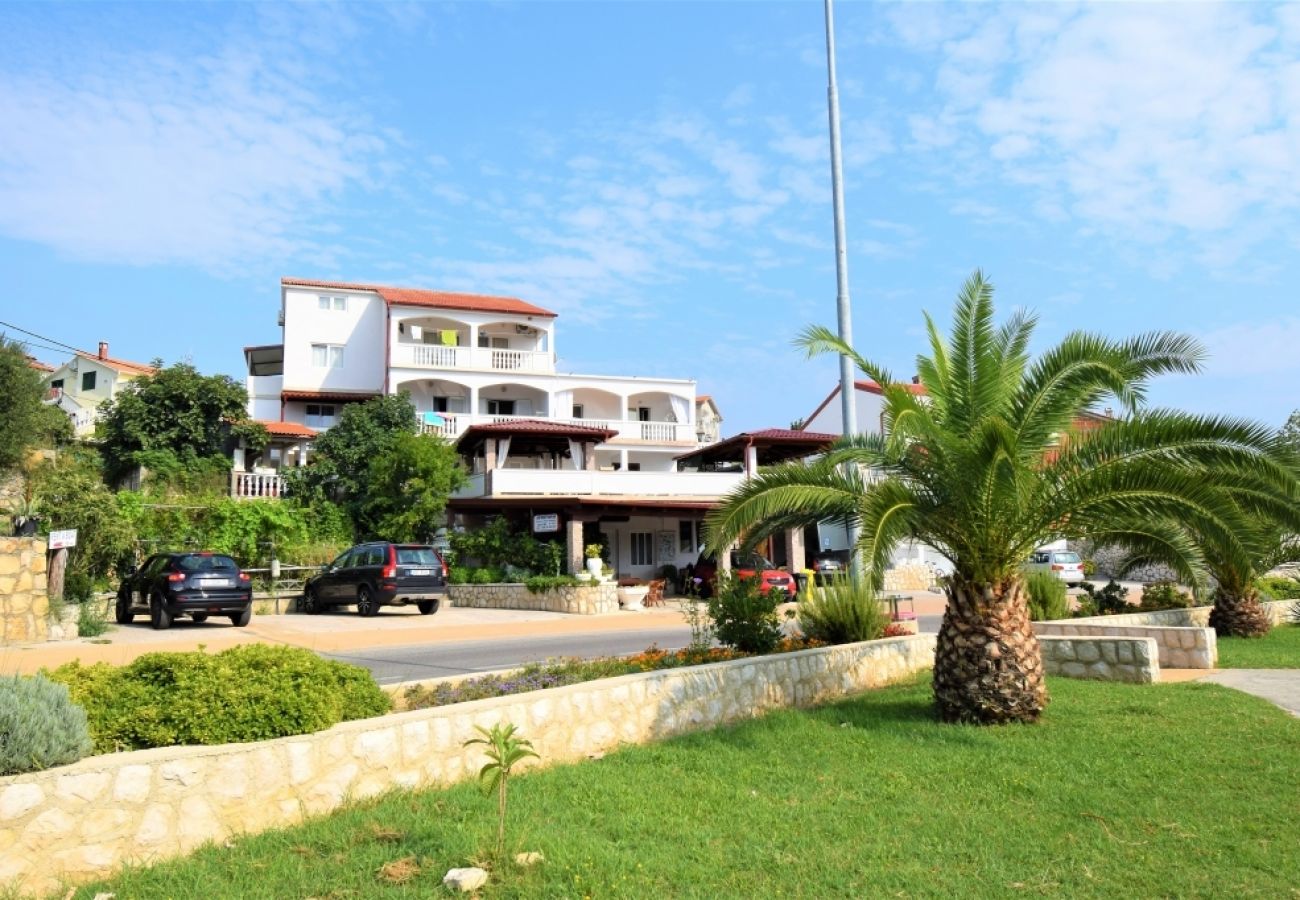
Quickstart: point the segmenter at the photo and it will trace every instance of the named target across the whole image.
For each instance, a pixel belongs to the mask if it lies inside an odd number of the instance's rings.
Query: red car
[[[783,590],[790,598],[795,598],[796,590],[795,581],[789,572],[778,569],[768,560],[756,553],[743,554],[732,550],[731,559],[731,567],[733,574],[742,579],[757,578],[760,590],[764,595],[775,589]],[[700,597],[707,597],[712,595],[717,569],[716,559],[710,555],[701,555],[694,568],[694,577],[699,580]]]

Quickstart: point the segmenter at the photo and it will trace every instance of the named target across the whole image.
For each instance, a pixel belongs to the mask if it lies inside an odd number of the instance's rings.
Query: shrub
[[[575,586],[582,583],[576,577],[567,575],[538,575],[527,578],[524,583],[530,593],[543,593],[567,586]]]
[[[1084,584],[1085,598],[1080,598],[1077,616],[1109,615],[1130,612],[1131,608],[1126,599],[1128,591],[1112,579],[1100,590],[1086,583]]]
[[[477,585],[506,583],[508,579],[506,573],[502,568],[494,567],[483,567],[469,570],[468,581],[467,583]]]
[[[84,603],[92,598],[94,591],[94,585],[92,579],[86,574],[79,572],[67,572],[65,576],[63,596],[66,601]]]
[[[1277,600],[1290,599],[1300,599],[1300,580],[1279,576],[1262,576],[1256,580],[1255,585],[1257,590],[1269,599]]]
[[[1139,607],[1141,610],[1148,611],[1188,608],[1192,606],[1194,601],[1190,594],[1184,593],[1178,585],[1171,581],[1158,581],[1145,586]]]
[[[448,579],[449,584],[460,585],[470,583],[471,570],[466,567],[460,566],[453,566],[449,568]]]
[[[797,614],[799,626],[806,637],[830,644],[839,644],[870,640],[881,637],[889,621],[888,616],[883,609],[870,582],[865,579],[855,582],[846,576],[833,580],[800,604]]]
[[[78,617],[78,633],[80,637],[97,637],[109,631],[109,626],[99,605],[93,599],[80,603]]]
[[[51,678],[67,685],[74,700],[85,707],[96,752],[191,744],[218,744],[259,740],[318,731],[343,721],[380,715],[390,710],[390,702],[365,669],[321,658],[304,649],[254,644],[233,648],[214,655],[197,652],[145,654],[127,666],[66,664],[53,672]]]
[[[40,770],[77,761],[91,750],[86,711],[73,703],[66,686],[53,682],[42,675],[32,677],[14,676],[0,676],[0,776]]]
[[[1070,613],[1066,584],[1050,573],[1038,571],[1030,573],[1025,580],[1030,618],[1035,621],[1050,621],[1068,617]]]
[[[713,595],[708,602],[708,611],[718,640],[724,645],[746,653],[769,653],[775,647],[781,636],[776,608],[785,598],[784,593],[772,592],[766,595],[761,592],[757,578],[742,579],[729,572],[719,572],[714,585]]]
[[[1085,577],[1090,579],[1096,576],[1098,569],[1097,564],[1093,558],[1085,558],[1082,562],[1082,570]]]

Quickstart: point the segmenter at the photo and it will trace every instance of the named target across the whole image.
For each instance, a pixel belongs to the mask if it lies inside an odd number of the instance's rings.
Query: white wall
[[[881,417],[883,410],[883,397],[869,391],[855,389],[856,401],[855,409],[858,433],[879,433],[881,429]],[[803,427],[805,431],[837,434],[843,434],[842,409],[842,401],[838,391],[826,406],[815,417],[808,420]]]
[[[671,564],[680,569],[696,561],[698,557],[697,547],[690,547],[683,552],[679,537],[679,519],[671,516],[632,516],[628,522],[610,522],[601,524],[600,529],[611,542],[612,549],[616,550],[611,563],[620,576],[650,578],[662,565]],[[635,566],[631,564],[632,532],[650,533],[652,537],[653,561],[651,565]],[[674,552],[670,560],[661,560],[659,553],[659,532],[671,532],[674,540]]]
[[[250,418],[267,421],[279,421],[281,412],[280,405],[280,395],[283,385],[283,375],[271,376],[247,376],[246,381],[246,389],[248,393],[248,413]]]
[[[284,388],[292,390],[382,391],[387,370],[385,351],[386,308],[383,300],[372,293],[287,286],[282,288],[285,311],[284,347]],[[337,369],[316,367],[312,365],[312,344],[344,345],[343,367]],[[320,296],[345,296],[348,301],[346,311],[320,310],[317,303]]]

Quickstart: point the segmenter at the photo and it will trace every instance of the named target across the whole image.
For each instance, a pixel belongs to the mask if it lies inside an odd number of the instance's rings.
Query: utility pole
[[[852,346],[852,322],[848,278],[842,172],[839,104],[837,86],[832,0],[824,0],[828,71],[828,106],[837,282],[838,337],[846,344]],[[849,356],[840,354],[840,383],[842,418],[842,433],[846,436],[857,433],[856,410],[856,395],[853,364]],[[861,528],[851,519],[847,524],[851,567],[855,578],[861,574],[862,562],[857,558],[856,551]]]

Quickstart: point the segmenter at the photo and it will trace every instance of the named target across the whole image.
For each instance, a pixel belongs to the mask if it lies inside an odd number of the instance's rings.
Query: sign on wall
[[[75,547],[77,542],[77,529],[69,529],[67,530],[53,531],[49,533],[48,550],[54,550]]]
[[[553,513],[551,514],[535,514],[533,517],[533,531],[536,533],[553,533],[559,531],[559,519],[558,514]]]

